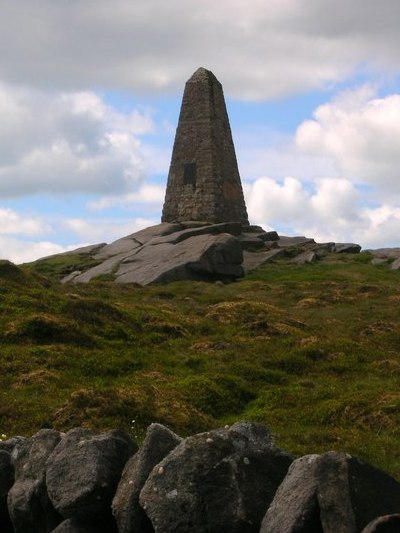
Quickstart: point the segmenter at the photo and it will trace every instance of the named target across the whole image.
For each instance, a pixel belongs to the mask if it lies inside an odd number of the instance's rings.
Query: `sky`
[[[185,81],[201,66],[212,71],[223,85],[250,222],[285,235],[304,235],[320,242],[357,242],[365,249],[400,245],[400,1],[394,0],[168,0],[0,0],[0,257],[18,263],[96,243],[112,241],[160,221],[169,164]]]

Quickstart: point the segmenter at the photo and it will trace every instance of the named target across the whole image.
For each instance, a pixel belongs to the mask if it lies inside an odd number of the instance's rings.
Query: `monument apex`
[[[174,222],[197,221],[213,223],[238,222],[245,225],[249,223],[235,152],[222,86],[212,72],[200,67],[186,83],[180,113],[172,155],[162,216],[162,222]]]

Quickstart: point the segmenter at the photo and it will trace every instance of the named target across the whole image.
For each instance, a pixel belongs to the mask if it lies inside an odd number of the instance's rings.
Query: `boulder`
[[[104,528],[101,524],[97,524],[93,525],[89,524],[85,524],[74,519],[67,519],[60,523],[51,533],[110,533],[108,529]]]
[[[248,250],[250,251],[264,249],[265,247],[265,241],[259,238],[260,237],[256,234],[242,234],[242,235],[238,237],[238,239],[240,243],[243,250]]]
[[[339,533],[346,531],[360,531],[371,521],[379,516],[398,512],[400,508],[400,483],[386,473],[356,458],[346,454],[337,452],[327,452],[319,458],[317,470],[318,484],[317,496],[321,515],[321,521],[325,532]],[[348,524],[348,528],[344,529],[343,524]],[[340,529],[337,524],[341,524]]]
[[[75,428],[67,433],[48,459],[46,474],[47,487],[49,496],[54,506],[64,519],[72,518],[81,521],[88,521],[88,517],[92,517],[96,520],[111,521],[111,502],[116,490],[121,474],[126,462],[137,450],[137,446],[125,432],[117,430],[99,434],[92,430],[81,428]]]
[[[295,460],[290,466],[287,475],[277,491],[273,500],[262,522],[260,533],[322,533],[322,528],[319,516],[319,509],[316,494],[317,489],[316,466],[319,455],[306,455]]]
[[[125,467],[112,504],[113,513],[117,523],[119,533],[150,533],[154,531],[148,518],[139,503],[139,495],[152,469],[171,451],[183,440],[167,428],[159,424],[151,424],[147,430],[146,436],[140,449],[127,463]]]
[[[53,530],[61,520],[50,501],[47,493],[45,480],[46,462],[49,456],[62,438],[59,432],[51,429],[42,429],[32,437],[14,446],[11,456],[11,461],[15,470],[15,481],[8,494],[7,504],[10,516],[15,532],[26,533],[30,531],[37,533],[46,532]]]
[[[1,531],[5,533],[12,533],[14,530],[9,515],[7,505],[7,495],[14,482],[14,469],[11,463],[11,457],[10,453],[4,450],[0,450],[0,517]]]
[[[366,526],[362,531],[362,533],[399,533],[400,529],[400,514],[393,514],[379,517]]]
[[[389,475],[349,455],[336,452],[328,452],[321,455],[312,455],[303,457],[293,462],[282,484],[279,488],[263,520],[260,533],[307,533],[311,531],[325,533],[358,533],[372,520],[381,515],[395,513],[400,507],[400,484]]]
[[[386,264],[388,263],[388,259],[386,258],[375,257],[371,260],[371,264],[374,265],[379,265]]]
[[[277,239],[277,243],[280,248],[281,247],[289,247],[302,245],[309,244],[315,244],[315,240],[311,238],[308,238],[304,236],[296,236],[292,237],[288,236],[280,236],[278,241]]]
[[[398,248],[387,248],[371,249],[365,250],[378,258],[389,259],[396,259],[400,257],[400,248],[396,247]]]
[[[276,248],[268,250],[257,252],[250,252],[246,250],[243,253],[243,266],[246,273],[247,273],[262,265],[275,260],[282,257],[286,257],[287,252],[285,248]]]
[[[140,494],[140,502],[150,519],[156,533],[178,533],[183,532],[200,533],[247,533],[259,531],[261,520],[285,474],[292,460],[291,456],[273,446],[271,433],[261,424],[237,423],[231,427],[200,434],[187,438],[180,444],[153,469]]]
[[[357,244],[351,243],[335,243],[335,244],[332,251],[336,253],[359,253],[361,250],[361,246]]]
[[[239,242],[236,238],[229,234],[210,235],[206,234],[188,238],[176,244],[166,243],[152,245],[151,243],[139,249],[137,253],[128,257],[123,260],[115,274],[115,281],[123,283],[136,283],[143,285],[154,283],[164,283],[178,280],[227,279],[235,279],[243,275],[242,263],[243,259],[242,250]]]
[[[350,483],[356,481],[349,476],[349,463],[353,458],[344,454],[335,452],[329,452],[320,456],[316,463],[317,496],[320,513],[320,518],[324,533],[356,533],[356,519],[352,504],[353,504],[350,493]]]
[[[315,251],[311,250],[312,251],[306,251],[296,256],[292,261],[295,263],[299,265],[303,265],[308,263],[312,263],[316,261],[317,259],[317,255]]]
[[[400,268],[400,258],[395,259],[392,263],[390,268],[392,269],[390,270],[399,270]]]
[[[27,438],[22,436],[15,436],[11,438],[3,441],[0,441],[0,450],[2,450],[6,451],[11,454],[15,450],[21,448],[23,444],[27,441]]]

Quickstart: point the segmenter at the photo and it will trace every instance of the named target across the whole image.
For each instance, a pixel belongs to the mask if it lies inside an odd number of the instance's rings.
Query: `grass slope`
[[[187,282],[145,288],[102,281],[80,286],[63,286],[27,266],[19,268],[7,262],[0,262],[1,329],[0,434],[31,434],[43,426],[64,430],[80,424],[100,429],[124,427],[140,440],[149,422],[160,421],[183,435],[244,419],[263,422],[271,428],[280,446],[294,453],[301,454],[336,449],[355,454],[400,478],[400,313],[400,273],[368,264],[371,258],[366,252],[356,255],[329,256],[324,262],[299,266],[283,261],[263,267],[242,281],[228,285]],[[42,263],[40,272],[52,270]]]

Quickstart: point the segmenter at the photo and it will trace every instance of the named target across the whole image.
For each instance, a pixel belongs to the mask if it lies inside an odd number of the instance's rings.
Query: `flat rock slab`
[[[62,283],[85,283],[102,276],[119,283],[132,283],[144,285],[185,280],[210,281],[233,281],[262,265],[279,258],[287,258],[301,264],[311,263],[330,252],[343,253],[357,253],[362,249],[358,244],[348,243],[327,243],[317,244],[314,239],[303,236],[280,236],[274,231],[264,231],[261,227],[233,222],[213,223],[192,221],[164,223],[149,227],[105,245],[101,244],[79,249],[68,254],[78,253],[87,255],[98,264],[85,270],[72,272],[62,279]],[[380,254],[389,253],[383,250]],[[398,267],[393,263],[393,269]]]
[[[95,259],[104,259],[131,251],[138,247],[143,245],[155,238],[172,234],[183,229],[181,224],[162,223],[162,224],[149,227],[127,236],[117,240],[105,246],[95,255]]]
[[[242,250],[240,244],[236,238],[228,234],[212,235],[206,234],[194,237],[190,237],[176,244],[172,244],[167,242],[159,244],[143,246],[138,252],[124,259],[115,274],[115,281],[121,283],[136,283],[143,285],[154,283],[163,283],[181,280],[222,279],[235,279],[243,275],[242,263],[243,259]]]
[[[288,247],[301,245],[308,244],[315,244],[315,243],[314,239],[305,237],[306,236],[297,236],[293,237],[285,236],[281,236],[280,235],[279,240],[276,241],[279,247]]]

